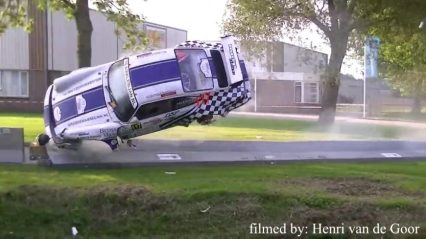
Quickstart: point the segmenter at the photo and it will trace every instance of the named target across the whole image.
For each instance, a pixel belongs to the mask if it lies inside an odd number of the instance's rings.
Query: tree
[[[73,1],[69,0],[38,0],[38,6],[42,9],[46,9],[46,6],[54,10],[63,10],[69,18],[74,18],[75,20],[78,33],[78,57],[79,67],[86,67],[91,65],[91,39],[93,28],[90,18],[89,4],[89,0],[77,0]],[[143,22],[144,18],[142,16],[132,13],[126,0],[92,0],[98,11],[99,11],[105,15],[109,21],[115,22],[119,30],[115,33],[119,34],[123,31],[126,36],[127,42],[123,48],[132,48],[136,49],[147,44],[147,40],[143,31],[139,29],[139,25]]]
[[[27,1],[11,0],[0,0],[0,36],[9,26],[16,27],[23,27],[25,30],[30,31],[32,22],[27,17],[26,5]]]
[[[40,9],[45,10],[50,9],[63,11],[71,19],[75,19],[78,35],[78,44],[77,48],[78,62],[79,67],[86,67],[91,65],[91,40],[93,28],[90,17],[89,0],[34,0]],[[144,19],[142,16],[132,13],[126,0],[93,0],[92,3],[96,6],[97,10],[104,14],[108,20],[116,23],[117,29],[116,34],[124,33],[126,37],[127,41],[123,48],[135,50],[147,45],[147,39],[143,31],[139,27]],[[31,27],[31,19],[27,18],[25,0],[0,0],[0,34],[9,26],[20,27],[24,27],[29,31]]]
[[[320,113],[319,122],[327,124],[334,122],[338,92],[340,81],[339,77],[342,65],[348,46],[350,36],[356,30],[365,27],[367,23],[360,17],[362,11],[359,6],[360,0],[247,0],[231,0],[228,4],[229,13],[224,22],[224,29],[226,33],[230,33],[238,36],[243,41],[253,42],[257,41],[274,40],[281,38],[284,32],[293,32],[309,28],[313,23],[318,28],[320,33],[328,40],[331,48],[331,53],[329,59],[329,63],[326,70],[327,75],[323,85],[323,93],[321,97],[321,104],[322,108]]]
[[[421,31],[418,27],[420,22],[426,15],[426,2],[421,0],[399,1],[401,0],[388,0],[378,4],[371,4],[370,8],[377,14],[370,15],[370,21],[375,22],[368,29],[367,34],[379,36],[382,42],[379,53],[380,69],[384,78],[388,79],[394,89],[399,90],[402,95],[414,97],[412,113],[420,113],[422,108],[421,103],[422,99],[426,99],[426,32]]]

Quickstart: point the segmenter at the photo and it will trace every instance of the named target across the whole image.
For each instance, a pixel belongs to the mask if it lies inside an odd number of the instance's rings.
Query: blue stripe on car
[[[144,65],[130,69],[130,77],[133,88],[135,89],[151,85],[163,83],[171,81],[180,80],[180,72],[177,60],[176,59],[168,60],[151,64]]]
[[[245,64],[246,63],[242,60],[239,61],[239,62],[243,77],[243,80],[248,80],[249,77],[247,71]]]
[[[82,95],[86,102],[86,106],[84,112],[79,115],[85,114],[94,110],[102,108],[106,106],[103,89],[102,87],[98,87],[84,93],[77,95]],[[78,116],[76,99],[76,95],[61,102],[54,105],[53,108],[59,107],[61,113],[61,117],[59,121],[56,121],[57,124],[59,124],[69,120]]]
[[[50,117],[50,107],[48,106],[44,106],[43,115],[44,121],[44,125],[45,127],[49,126],[50,120],[51,120]]]

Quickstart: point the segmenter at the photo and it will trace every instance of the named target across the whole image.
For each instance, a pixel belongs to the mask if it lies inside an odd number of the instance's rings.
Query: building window
[[[153,26],[146,25],[145,30],[148,41],[148,45],[150,49],[159,49],[166,48],[166,29]]]
[[[319,103],[319,84],[315,82],[303,83],[299,81],[300,82],[295,82],[295,103]]]
[[[318,83],[304,83],[304,103],[319,103],[319,90]]]
[[[29,95],[29,91],[28,72],[26,71],[4,70],[0,70],[0,97],[28,97]]]
[[[295,82],[295,102],[298,103],[302,103],[302,82]]]

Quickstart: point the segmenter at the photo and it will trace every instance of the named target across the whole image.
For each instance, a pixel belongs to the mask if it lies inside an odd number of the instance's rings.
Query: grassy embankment
[[[426,238],[426,162],[406,162],[402,163],[369,163],[363,164],[299,163],[283,165],[241,166],[154,167],[131,169],[97,170],[57,170],[34,167],[0,166],[0,238],[70,238],[71,227],[76,226],[80,233],[78,238],[249,238],[249,224],[255,222],[270,225],[280,225],[290,223],[311,227],[314,222],[326,225],[363,225],[372,227],[378,223],[387,227],[394,223],[422,226],[419,234],[412,238]],[[347,232],[339,237],[312,236],[306,235],[300,238],[360,238]],[[385,238],[393,238],[392,233],[386,233]],[[177,174],[165,174],[171,171]],[[378,238],[376,234],[369,238]]]

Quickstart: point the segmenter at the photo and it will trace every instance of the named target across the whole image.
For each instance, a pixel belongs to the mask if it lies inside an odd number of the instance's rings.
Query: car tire
[[[50,137],[48,135],[44,134],[41,134],[37,136],[37,142],[40,146],[44,146],[45,145],[50,141]]]

